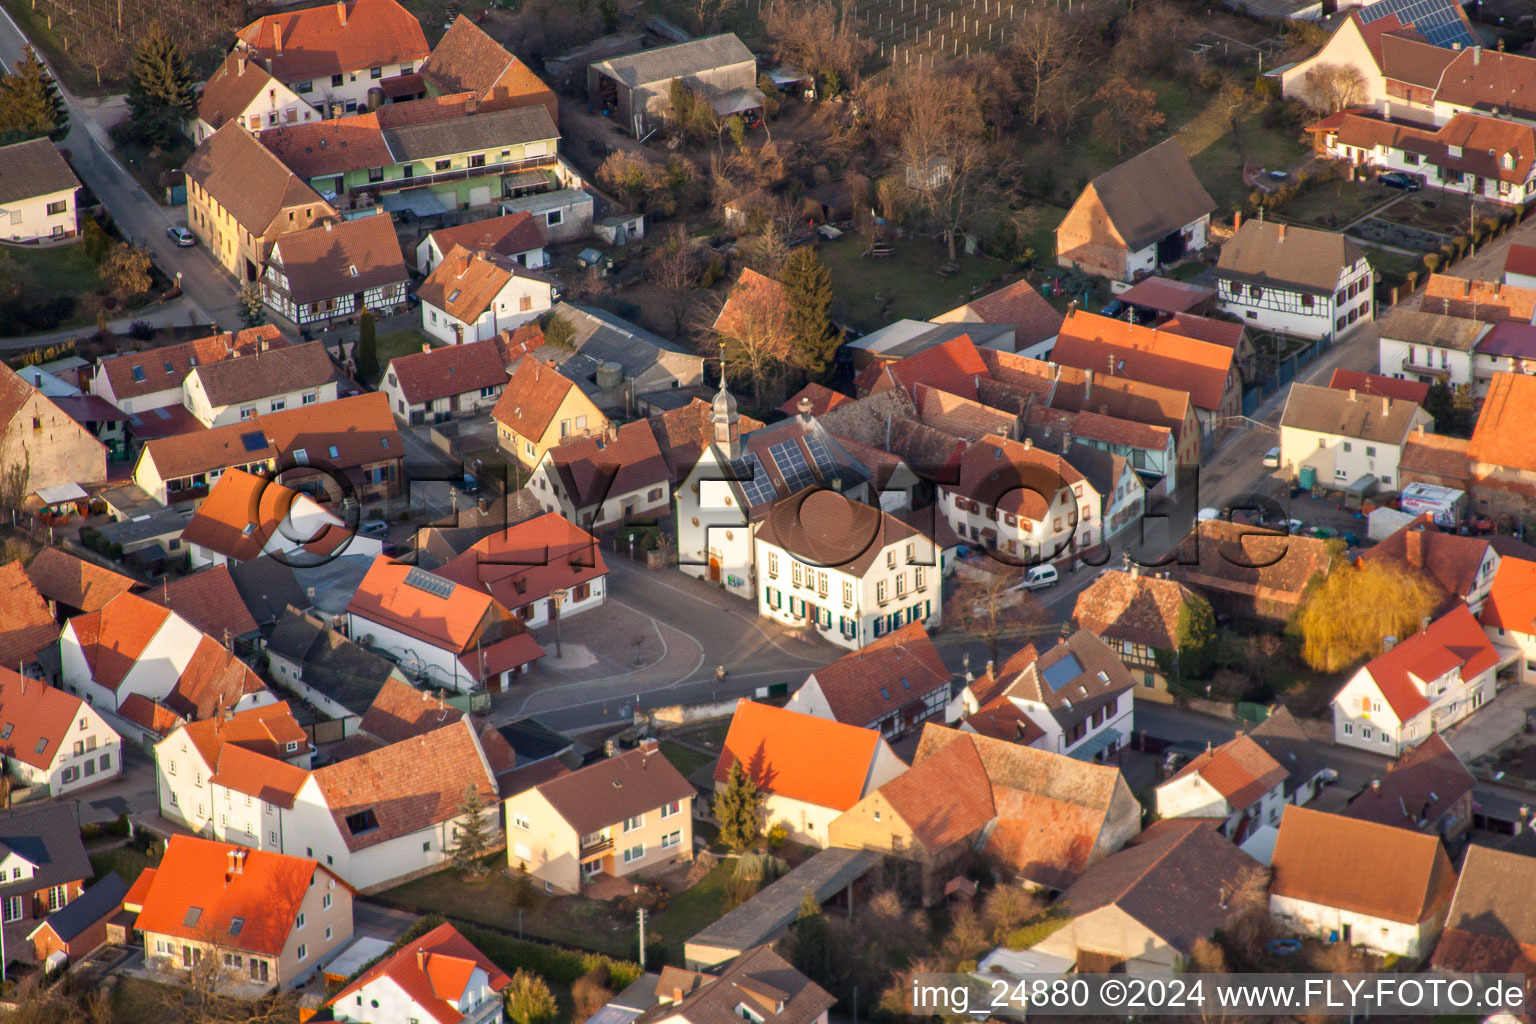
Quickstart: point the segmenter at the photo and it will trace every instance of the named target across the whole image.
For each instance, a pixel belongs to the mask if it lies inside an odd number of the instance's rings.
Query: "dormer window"
[[[745,1003],[738,1003],[734,1010],[735,1015],[754,1024],[764,1024],[765,1018]]]

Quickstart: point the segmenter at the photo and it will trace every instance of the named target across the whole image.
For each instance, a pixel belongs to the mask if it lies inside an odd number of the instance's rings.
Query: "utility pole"
[[[645,931],[646,915],[646,911],[643,907],[638,909],[639,935],[639,964],[642,970],[645,970],[646,950]]]

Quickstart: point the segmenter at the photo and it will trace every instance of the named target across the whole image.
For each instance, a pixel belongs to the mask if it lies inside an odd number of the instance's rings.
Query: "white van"
[[[1024,587],[1031,590],[1052,587],[1058,583],[1059,577],[1056,567],[1052,565],[1038,565],[1028,569],[1025,576]]]

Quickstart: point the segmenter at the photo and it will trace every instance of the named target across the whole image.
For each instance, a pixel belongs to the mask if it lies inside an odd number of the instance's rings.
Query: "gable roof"
[[[445,257],[458,245],[472,251],[487,251],[509,256],[540,248],[546,243],[545,228],[528,211],[519,211],[484,220],[474,221],[433,231],[429,237]],[[461,15],[459,21],[474,26]]]
[[[538,786],[538,790],[578,835],[588,835],[604,828],[696,795],[695,788],[657,749],[640,747],[614,757],[606,758]]]
[[[1390,921],[1414,925],[1433,916],[1438,909],[1450,902],[1456,882],[1455,872],[1437,837],[1288,804],[1284,810],[1272,859],[1271,895],[1374,916]]]
[[[1528,900],[1511,898],[1511,894],[1526,892],[1536,878],[1536,858],[1476,844],[1467,847],[1445,927],[1476,935],[1510,939],[1524,946],[1536,946],[1536,913]]]
[[[267,15],[241,29],[236,40],[261,56],[274,76],[286,82],[296,82],[327,75],[385,65],[419,61],[431,53],[418,20],[395,0],[343,0],[316,6]]]
[[[31,581],[19,558],[0,566],[0,667],[20,666],[32,662],[41,650],[54,644],[59,636],[59,628],[50,610],[48,602]]]
[[[1015,282],[973,299],[961,308],[977,321],[990,324],[1009,324],[1015,326],[1015,347],[1025,348],[1048,340],[1058,334],[1064,315],[1049,303],[1025,277]]]
[[[878,368],[876,379],[863,390],[873,393],[897,387],[914,396],[916,385],[920,382],[957,396],[974,398],[976,393],[975,377],[988,375],[987,365],[969,336],[963,334],[939,345]]]
[[[258,354],[264,346],[270,349],[289,344],[275,325],[266,324],[237,332],[220,334],[155,348],[144,352],[133,352],[101,358],[97,371],[106,375],[113,395],[119,402],[157,392],[179,388],[187,375],[194,367],[206,365],[239,354]]]
[[[361,720],[358,730],[387,743],[397,743],[455,723],[464,717],[464,712],[424,690],[419,690],[395,678],[386,678]]]
[[[1359,563],[1384,562],[1418,571],[1426,576],[1448,594],[1464,599],[1469,598],[1479,584],[1479,571],[1489,551],[1487,539],[1444,533],[1416,519],[1361,553]]]
[[[1455,53],[1439,78],[1434,101],[1470,108],[1494,115],[1529,120],[1536,114],[1536,61],[1524,54],[1500,49],[1473,46]]]
[[[1123,303],[1173,314],[1185,314],[1195,307],[1216,297],[1216,289],[1177,279],[1158,276],[1146,277],[1117,296]],[[1233,325],[1241,331],[1241,324]],[[1217,324],[1222,321],[1209,321]]]
[[[179,726],[185,724],[185,720],[164,705],[140,693],[134,692],[125,697],[117,710],[118,716],[129,722],[140,726],[156,736],[164,737]]]
[[[1412,310],[1398,307],[1391,310],[1381,321],[1380,334],[1385,339],[1467,352],[1472,350],[1476,342],[1490,327],[1489,323],[1481,320],[1421,310]],[[1366,377],[1399,384],[1412,383],[1372,374],[1361,374]]]
[[[32,584],[45,599],[86,612],[98,611],[117,596],[130,590],[136,585],[135,581],[92,562],[77,557],[55,546],[44,546],[27,566],[26,573]]]
[[[264,692],[267,688],[259,676],[214,638],[203,635],[174,686],[165,698],[166,707],[187,719],[206,719],[222,709],[233,708],[245,697]]]
[[[1179,556],[1170,569],[1174,577],[1197,589],[1204,587],[1235,593],[1297,602],[1313,576],[1327,573],[1333,561],[1326,542],[1314,538],[1295,536],[1219,520],[1199,522],[1179,545]]]
[[[93,682],[115,692],[152,639],[174,613],[132,593],[121,593],[99,610],[72,617],[65,629],[72,629],[84,656]]]
[[[294,302],[304,304],[408,281],[410,277],[391,216],[380,214],[321,225],[285,234],[274,244],[273,259],[286,279],[288,292]]]
[[[360,717],[368,713],[376,697],[398,671],[394,664],[354,643],[319,620],[288,605],[268,639],[268,652],[299,664],[305,685],[319,691]]]
[[[39,680],[27,678],[6,667],[0,667],[0,730],[0,753],[39,769],[50,769],[81,712],[82,700]]]
[[[1282,706],[1274,709],[1267,718],[1252,729],[1248,735],[1256,742],[1288,772],[1285,792],[1288,799],[1301,786],[1312,781],[1325,767],[1323,756],[1317,746],[1308,737],[1300,724],[1287,708]]]
[[[1229,924],[1243,909],[1228,897],[1246,874],[1263,870],[1258,863],[1201,820],[1175,819],[1155,823],[1124,849],[1088,867],[1062,898],[1077,918],[1107,906],[1115,906],[1181,953],[1189,954],[1197,942]]]
[[[1513,243],[1507,247],[1504,275],[1515,274],[1521,276],[1536,276],[1536,246]]]
[[[802,561],[829,567],[857,576],[865,575],[886,547],[920,534],[903,521],[873,506],[846,498],[841,493],[821,489],[813,485],[774,502],[756,533],[756,542],[779,547]]]
[[[1006,663],[1000,677],[1005,680],[1007,697],[1042,705],[1065,731],[1116,701],[1120,695],[1134,688],[1135,682],[1126,666],[1107,644],[1088,629],[1078,629],[1022,667]]]
[[[301,608],[310,607],[305,591],[301,588],[291,567],[271,556],[263,556],[230,566],[228,570],[243,603],[260,626],[272,625],[281,617],[285,608],[291,605]]]
[[[868,726],[895,711],[900,711],[938,689],[948,687],[951,675],[921,622],[911,622],[863,647],[813,671],[809,678],[814,678],[836,721],[852,725]]]
[[[263,92],[275,85],[276,81],[260,64],[243,53],[232,50],[204,84],[198,96],[198,118],[216,131],[229,119],[241,116]]]
[[[1207,750],[1192,760],[1165,783],[1197,775],[1219,793],[1234,812],[1248,808],[1285,780],[1288,772],[1261,745],[1247,735],[1240,735],[1218,747]]]
[[[1282,427],[1394,445],[1402,445],[1421,410],[1416,403],[1383,395],[1363,395],[1356,392],[1295,382],[1289,392],[1280,421]]]
[[[1217,205],[1195,175],[1179,140],[1171,138],[1096,176],[1089,184],[1110,220],[1130,251],[1138,250],[1211,213]]]
[[[1466,605],[1459,604],[1426,628],[1404,639],[1372,660],[1361,670],[1369,675],[1399,721],[1405,722],[1428,708],[1431,704],[1414,679],[1427,683],[1450,671],[1459,670],[1463,679],[1468,679],[1498,664],[1499,654]]]
[[[1082,369],[1122,376],[1188,392],[1195,405],[1206,410],[1219,410],[1233,371],[1234,350],[1229,347],[1074,309],[1065,319],[1051,353],[1053,362]]]
[[[417,290],[422,301],[445,311],[448,315],[466,323],[473,323],[490,308],[504,287],[515,278],[522,277],[540,281],[548,281],[540,274],[523,268],[509,257],[496,252],[469,249],[462,245],[455,245],[434,268]]]
[[[29,940],[43,928],[47,928],[62,941],[67,943],[84,933],[88,928],[121,909],[124,897],[128,894],[128,884],[112,870],[105,877],[87,888],[63,907],[48,916],[44,922],[26,936]]]
[[[276,482],[238,469],[229,469],[219,477],[182,532],[182,540],[234,560],[243,561],[260,556],[269,542],[298,540],[284,532],[294,530],[294,512],[314,514],[313,523],[324,523],[324,527],[311,543],[329,553],[351,533],[332,521],[333,517],[310,498]],[[302,529],[313,528],[309,522]]]
[[[63,191],[80,188],[80,182],[56,146],[46,137],[0,147],[0,203],[10,203]]]
[[[1177,626],[1182,609],[1192,595],[1184,585],[1176,581],[1134,569],[1128,572],[1108,569],[1078,595],[1071,621],[1100,636],[1163,650],[1172,650],[1177,647]]]
[[[346,611],[460,654],[472,646],[483,622],[496,606],[494,599],[469,586],[457,584],[442,577],[380,555],[372,563],[347,607]]]
[[[592,67],[631,87],[688,76],[754,60],[751,52],[734,34],[725,33],[640,51],[597,62]]]
[[[1502,468],[1523,469],[1536,469],[1536,453],[1526,439],[1536,436],[1536,378],[1523,374],[1496,372],[1493,377],[1467,448],[1468,459]]]
[[[1084,481],[1082,474],[1061,456],[1035,447],[1030,441],[1020,442],[993,435],[968,446],[962,453],[958,483],[941,485],[981,503],[993,505],[1008,513],[1037,522],[1045,518],[1058,489]]]
[[[494,151],[528,142],[557,140],[561,137],[547,108],[541,105],[475,113],[471,116],[441,117],[420,123],[387,125],[384,129],[384,140],[398,163],[480,151]],[[392,104],[381,109],[388,111]]]
[[[301,751],[309,746],[306,735],[286,702],[276,702],[185,723],[184,728],[186,736],[197,748],[205,763],[217,768],[222,749],[227,746],[236,746],[273,760],[292,755],[287,749],[288,743],[297,743]]]
[[[437,575],[472,591],[487,593],[507,609],[520,608],[548,597],[556,588],[573,588],[603,577],[608,571],[600,546],[592,534],[552,511],[491,534],[440,568]]]
[[[1217,267],[1217,276],[1259,284],[1280,286],[1315,294],[1332,294],[1343,272],[1365,257],[1364,251],[1358,244],[1343,234],[1250,219],[1222,246]]]
[[[561,489],[577,511],[592,508],[607,500],[669,480],[670,472],[648,422],[641,420],[620,425],[601,436],[569,438],[547,450],[545,458]]]
[[[259,626],[242,599],[228,565],[208,567],[174,581],[166,579],[141,591],[140,595],[175,612],[195,628],[210,636],[222,639],[227,631],[231,639],[258,632]]]
[[[974,743],[958,742],[950,744],[883,785],[878,792],[931,854],[938,854],[948,847],[980,832],[997,816],[990,781]]]
[[[1175,313],[1157,326],[1160,330],[1170,333],[1236,349],[1243,339],[1245,331],[1244,324],[1187,313]]]
[[[503,386],[510,380],[495,340],[438,347],[397,357],[388,364],[387,378],[396,381],[406,402],[411,405],[429,403],[440,399]]]
[[[1409,435],[1402,448],[1398,466],[1400,479],[1410,473],[1460,481],[1466,480],[1470,471],[1467,439],[1425,432],[1417,429]]]
[[[1347,816],[1417,831],[1438,833],[1441,816],[1456,809],[1457,803],[1473,791],[1475,780],[1454,751],[1438,732],[1404,751],[1382,776],[1354,797],[1343,812]]]
[[[647,1009],[637,1020],[638,1024],[655,1024],[673,1017],[687,1024],[732,1024],[747,1015],[739,1008],[744,1007],[765,1024],[810,1024],[819,1019],[836,1003],[836,998],[798,971],[766,944],[746,951],[729,962],[718,977],[665,967],[656,987],[656,994],[666,1001]],[[678,988],[687,993],[679,1003],[669,999]]]
[[[148,887],[135,927],[143,932],[198,941],[214,940],[221,946],[273,957],[280,956],[313,878],[320,872],[332,874],[313,860],[177,834],[168,839],[163,856]]]
[[[713,444],[712,403],[696,397],[687,405],[648,417],[649,423],[676,482],[683,480],[691,473],[703,451]],[[765,424],[745,415],[739,415],[738,428],[743,436],[762,428]],[[829,403],[829,408],[834,407],[836,403]]]
[[[1345,113],[1329,131],[1341,145],[1370,149],[1381,146],[1419,154],[1428,164],[1511,184],[1522,184],[1529,179],[1536,156],[1536,128],[1513,121],[1460,111],[1439,128],[1431,128],[1354,113]]]
[[[1407,401],[1422,406],[1427,398],[1429,385],[1418,381],[1403,380],[1379,374],[1340,368],[1335,368],[1328,382],[1328,387],[1334,390],[1353,391],[1366,396],[1376,395]]]
[[[487,976],[492,993],[500,993],[511,979],[449,923],[444,922],[375,964],[331,997],[325,1005],[334,1006],[380,977],[387,977],[440,1024],[458,1024],[465,1016],[448,1003],[459,999],[471,973],[464,965],[480,968]]]
[[[776,319],[783,323],[790,316],[786,289],[782,283],[745,266],[728,292],[727,297],[713,324],[713,331],[726,334],[745,330],[749,335],[761,330],[764,323]]]
[[[531,70],[464,15],[460,14],[439,41],[420,70],[421,77],[443,93],[474,93],[482,98],[482,107],[486,101],[494,102],[533,96],[541,99],[551,91]]]
[[[1495,282],[1462,278],[1447,274],[1431,274],[1426,283],[1420,307],[1423,311],[1488,322],[1508,321],[1530,324],[1536,316],[1536,289],[1513,286]]]
[[[367,112],[270,128],[258,133],[258,140],[299,177],[307,181],[326,175],[341,175],[361,168],[386,167],[396,162],[384,139],[378,113]]]
[[[304,206],[319,206],[322,217],[335,211],[305,182],[237,122],[230,121],[200,143],[183,166],[186,176],[204,189],[246,230],[255,235],[265,236],[286,209]]]
[[[68,803],[50,803],[32,810],[19,810],[0,820],[0,849],[13,851],[37,867],[34,876],[0,884],[0,898],[27,893],[66,883],[91,879],[95,873],[83,846],[75,807]]]
[[[769,793],[840,811],[848,810],[864,796],[876,755],[884,744],[878,732],[742,699],[738,703],[713,774],[717,783],[727,782],[732,765],[740,760],[744,771]]]
[[[1018,416],[1005,410],[989,407],[983,403],[949,393],[919,382],[913,389],[914,408],[920,421],[924,424],[968,440],[975,440],[989,434],[1010,435],[1016,430]]]
[[[544,436],[565,398],[576,385],[552,366],[546,365],[536,358],[525,357],[518,363],[505,390],[492,411],[492,417],[524,439],[539,440]]]
[[[777,408],[787,416],[797,415],[800,410],[799,405],[802,400],[809,400],[811,404],[811,415],[819,417],[834,408],[853,401],[849,396],[813,381],[808,383]]]
[[[355,852],[456,818],[467,787],[472,787],[488,802],[496,800],[497,786],[479,746],[472,723],[467,719],[316,770],[311,774],[348,849]],[[432,765],[431,772],[422,772],[422,765]]]
[[[1501,560],[1480,616],[1483,625],[1519,633],[1536,634],[1536,563],[1522,558],[1504,556]]]

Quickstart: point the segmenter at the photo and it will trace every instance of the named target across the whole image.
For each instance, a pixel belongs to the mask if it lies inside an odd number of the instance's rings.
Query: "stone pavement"
[[[1524,726],[1527,709],[1536,707],[1536,687],[1511,682],[1488,703],[1452,729],[1443,733],[1444,737],[1463,762],[1469,762],[1494,750],[1520,733]]]

